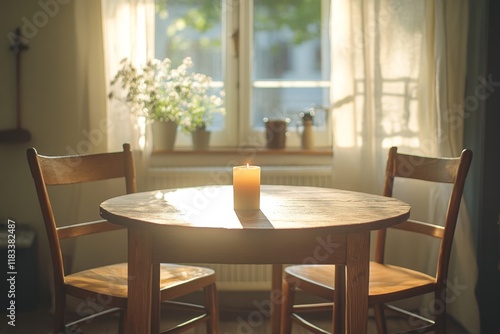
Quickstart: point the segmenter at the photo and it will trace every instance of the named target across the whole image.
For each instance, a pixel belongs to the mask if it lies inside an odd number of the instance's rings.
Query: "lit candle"
[[[256,166],[249,166],[248,164],[245,166],[237,166],[233,167],[233,185],[234,207],[235,210],[260,210],[260,167]]]

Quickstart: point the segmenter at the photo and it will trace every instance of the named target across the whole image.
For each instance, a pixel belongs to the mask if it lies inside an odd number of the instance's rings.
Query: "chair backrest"
[[[122,227],[103,220],[81,223],[58,227],[56,223],[48,191],[48,186],[65,185],[90,182],[118,178],[125,178],[126,193],[136,192],[136,183],[134,163],[129,144],[123,144],[123,151],[118,152],[82,155],[60,156],[40,156],[34,148],[28,148],[27,153],[28,161],[38,197],[48,238],[56,286],[62,286],[64,279],[64,266],[60,240],[68,238],[121,229]]]
[[[462,151],[460,157],[452,158],[435,158],[397,153],[397,147],[392,147],[389,151],[386,169],[385,182],[383,195],[392,197],[395,178],[406,178],[422,180],[437,183],[444,183],[453,184],[446,213],[445,221],[443,225],[420,222],[413,220],[409,220],[393,228],[422,234],[441,239],[437,265],[437,280],[442,284],[446,280],[453,239],[466,178],[472,159],[472,152],[466,148]],[[386,235],[386,230],[377,231],[375,251],[375,261],[382,263],[384,259],[384,251]]]

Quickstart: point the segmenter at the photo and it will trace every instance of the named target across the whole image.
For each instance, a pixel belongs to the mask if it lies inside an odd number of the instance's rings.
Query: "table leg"
[[[346,267],[347,271],[346,286],[346,332],[352,334],[367,334],[368,308],[369,267],[370,245],[370,233],[367,232],[347,234],[347,250]]]
[[[151,329],[151,312],[152,298],[151,294],[152,288],[152,257],[151,244],[149,234],[138,228],[128,228],[128,276],[129,274],[128,289],[127,324],[126,329],[126,334],[132,334],[149,333]]]
[[[151,333],[160,333],[161,304],[160,301],[160,264],[156,262],[152,264],[152,275],[151,304]]]
[[[281,319],[282,297],[282,289],[283,269],[283,265],[279,264],[272,264],[272,282],[270,298],[271,303],[273,306],[273,310],[271,314],[271,334],[279,334],[280,332]]]

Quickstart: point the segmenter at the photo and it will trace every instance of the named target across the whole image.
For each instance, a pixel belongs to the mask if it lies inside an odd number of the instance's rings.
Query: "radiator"
[[[167,167],[165,168],[153,168],[149,170],[148,187],[151,190],[207,185],[228,185],[232,183],[232,173],[230,168],[218,167]],[[220,290],[246,291],[253,290],[269,290],[271,286],[271,265],[233,265],[211,264],[199,264],[204,266],[212,268],[216,271],[218,288]],[[332,171],[331,166],[273,166],[271,167],[262,167],[261,174],[261,184],[288,185],[331,187],[332,181]]]

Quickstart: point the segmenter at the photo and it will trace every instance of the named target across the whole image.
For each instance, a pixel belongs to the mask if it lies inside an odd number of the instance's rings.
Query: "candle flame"
[[[246,167],[249,168],[249,163],[248,164],[247,162]]]

